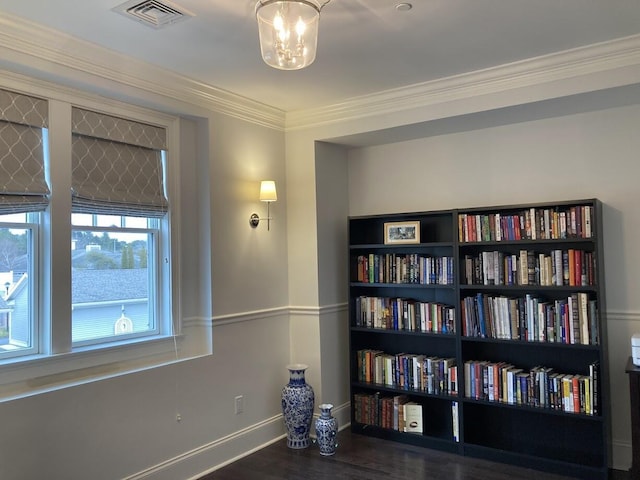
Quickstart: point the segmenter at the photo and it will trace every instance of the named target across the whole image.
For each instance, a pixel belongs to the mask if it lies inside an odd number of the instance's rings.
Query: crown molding
[[[147,93],[201,108],[205,108],[246,121],[278,130],[284,130],[284,112],[280,110],[250,99],[132,58],[127,56],[15,16],[3,13],[0,17],[0,47],[8,51],[21,54],[20,65],[32,72],[42,72],[42,61],[47,67],[47,71],[51,70],[51,65],[64,68],[54,68],[56,75],[68,79],[74,72],[88,74],[94,78],[106,79],[119,85],[130,87]]]
[[[640,35],[636,35],[498,66],[349,99],[343,102],[318,108],[287,112],[155,66],[11,15],[5,14],[0,18],[0,47],[6,50],[5,63],[11,62],[9,53],[19,54],[19,65],[26,73],[55,74],[57,78],[76,82],[77,74],[87,75],[89,79],[108,80],[119,87],[126,86],[171,103],[179,102],[184,105],[206,109],[280,131],[291,131],[340,123],[396,113],[523,88],[547,85],[559,81],[582,78],[630,67],[640,67]],[[640,81],[640,75],[635,75],[634,82]]]
[[[328,106],[286,113],[286,121],[287,131],[324,126],[351,120],[357,120],[455,101],[522,88],[548,84],[553,82],[609,72],[622,68],[640,66],[640,35],[632,36],[528,59],[472,72],[352,98],[344,102]],[[636,75],[634,82],[640,81],[640,75]]]

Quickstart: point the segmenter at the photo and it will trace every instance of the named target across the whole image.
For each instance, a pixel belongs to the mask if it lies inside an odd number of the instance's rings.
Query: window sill
[[[37,355],[13,358],[0,365],[0,403],[69,387],[180,361],[185,359],[180,352],[186,337],[161,336],[106,345],[75,348],[72,352],[55,355]]]

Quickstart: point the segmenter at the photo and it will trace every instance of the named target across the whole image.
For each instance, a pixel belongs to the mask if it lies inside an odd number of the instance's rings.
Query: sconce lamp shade
[[[275,181],[269,180],[265,180],[261,182],[260,195],[260,201],[267,202],[273,202],[277,201],[277,195]]]
[[[256,6],[256,14],[259,31],[259,36],[262,58],[268,65],[281,70],[294,70],[301,69],[313,63],[316,56],[318,29],[321,6],[317,5],[314,0],[259,0]]]
[[[260,195],[259,197],[260,201],[267,202],[267,229],[270,230],[270,222],[271,218],[269,208],[271,202],[277,201],[277,195],[275,181],[269,180],[261,181]],[[250,224],[252,228],[256,228],[259,225],[260,219],[259,215],[255,213],[250,216]]]

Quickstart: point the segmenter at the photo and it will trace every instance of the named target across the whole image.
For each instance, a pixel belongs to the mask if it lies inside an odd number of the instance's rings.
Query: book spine
[[[458,409],[459,411],[458,402],[453,400],[452,405],[452,430],[453,438],[454,442],[460,442],[459,425],[459,414]]]
[[[596,361],[595,363],[589,365],[589,375],[591,378],[591,391],[592,401],[591,403],[594,416],[599,413],[599,392],[600,388],[599,381],[599,370],[598,372],[599,365]]]

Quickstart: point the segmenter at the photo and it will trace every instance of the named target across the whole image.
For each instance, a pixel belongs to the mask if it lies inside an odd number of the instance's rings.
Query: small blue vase
[[[307,448],[310,443],[309,437],[313,415],[314,407],[314,392],[312,387],[305,382],[305,371],[309,366],[302,364],[293,364],[287,366],[290,376],[288,384],[283,387],[282,394],[282,406],[284,421],[287,432],[287,447],[294,449],[300,449]]]
[[[322,404],[318,406],[321,412],[321,416],[315,420],[315,429],[318,443],[321,455],[329,456],[335,454],[337,445],[336,438],[338,427],[338,421],[330,414],[333,407],[333,404]]]

